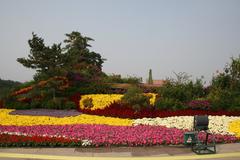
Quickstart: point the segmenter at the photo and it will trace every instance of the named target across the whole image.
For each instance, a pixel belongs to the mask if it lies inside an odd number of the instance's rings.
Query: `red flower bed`
[[[61,137],[50,137],[32,136],[13,135],[5,134],[0,134],[0,147],[16,147],[27,146],[31,147],[36,146],[50,146],[54,147],[59,146],[69,146],[73,145],[75,146],[79,146],[82,144],[78,140],[68,139]]]
[[[132,118],[130,119],[142,118],[146,117],[150,118],[161,117],[182,116],[204,115],[211,115],[215,116],[217,115],[222,116],[220,115],[233,116],[240,116],[240,112],[217,111],[201,110],[195,110],[189,109],[173,111],[163,110],[156,110],[155,108],[151,107],[144,109],[141,110],[137,112],[128,106],[125,106],[121,104],[117,103],[113,103],[108,107],[104,109],[98,109],[94,110],[86,109],[83,110],[78,108],[80,112],[88,114],[96,115],[107,116],[123,118]]]

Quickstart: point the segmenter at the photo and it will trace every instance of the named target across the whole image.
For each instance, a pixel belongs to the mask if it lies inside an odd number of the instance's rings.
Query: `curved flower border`
[[[175,144],[173,145],[183,144],[183,139],[184,133],[188,130],[182,130],[174,128],[169,128],[162,126],[146,126],[142,125],[136,126],[119,126],[97,125],[85,125],[66,125],[62,126],[56,125],[52,126],[46,125],[48,126],[39,125],[41,126],[0,126],[1,135],[9,135],[21,137],[45,137],[50,139],[54,139],[61,138],[68,141],[77,142],[81,142],[81,145],[84,141],[88,140],[90,144],[88,145],[97,146],[122,145],[129,146],[143,146],[163,144]],[[215,137],[217,143],[225,143],[236,142],[239,140],[234,136],[226,135],[222,135],[216,134]],[[203,139],[204,133],[200,133],[200,139]],[[2,140],[0,135],[0,142],[4,142],[4,139]],[[8,140],[11,142],[11,139]]]

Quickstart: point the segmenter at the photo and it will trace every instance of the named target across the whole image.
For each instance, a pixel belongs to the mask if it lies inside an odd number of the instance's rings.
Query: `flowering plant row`
[[[165,126],[169,128],[175,128],[182,129],[193,130],[193,121],[194,117],[192,116],[179,116],[179,117],[153,118],[147,118],[137,119],[133,121],[133,125],[142,125],[161,126]],[[240,117],[217,116],[209,116],[209,128],[210,132],[217,134],[228,135],[235,135],[238,137],[240,137],[240,132],[239,128]]]
[[[85,143],[92,146],[106,146],[113,145],[136,146],[143,146],[163,144],[183,144],[183,135],[188,130],[182,130],[174,128],[169,128],[161,126],[147,126],[143,125],[135,126],[119,126],[97,125],[67,125],[61,126],[57,125],[51,126],[47,125],[40,125],[38,126],[0,126],[0,133],[1,131],[0,141],[6,144],[13,143],[24,143],[29,142],[25,139],[27,139],[32,142],[40,143],[46,141],[45,143],[58,144],[62,144],[74,142],[78,145]],[[235,136],[227,135],[222,135],[216,134],[215,137],[217,143],[224,143],[237,142],[238,140]],[[6,134],[9,135],[15,136],[15,138],[6,138]],[[205,133],[201,133],[199,138],[203,139]]]
[[[103,109],[107,107],[113,103],[115,102],[119,102],[121,99],[123,95],[119,94],[91,94],[89,95],[85,95],[81,96],[80,102],[80,108],[83,109],[89,108],[91,110],[99,109]],[[90,103],[92,104],[89,104]]]
[[[114,125],[118,126],[119,125],[123,125],[127,126],[132,125],[132,120],[128,119],[124,119],[111,117],[98,116],[94,115],[89,115],[83,114],[76,116],[66,117],[60,118],[56,117],[44,116],[32,116],[14,115],[10,115],[9,113],[15,110],[5,109],[0,109],[0,125],[8,125],[23,126],[42,125],[56,125],[75,124],[101,124]]]
[[[10,110],[1,109],[0,112],[0,125],[5,126],[24,126],[47,125],[53,125],[86,124],[103,124],[115,126],[135,126],[139,125],[160,126],[164,126],[168,128],[175,128],[183,130],[185,129],[189,130],[193,130],[193,116],[180,116],[161,118],[160,117],[154,118],[130,119],[125,119],[108,117],[100,116],[94,116],[82,114],[80,115],[60,118],[49,116],[37,116],[15,115],[9,115]],[[239,130],[240,117],[218,116],[209,116],[209,127],[210,131],[216,134],[229,135],[235,135],[240,138],[240,128]]]
[[[240,116],[240,112],[217,111],[205,110],[197,110],[187,109],[174,111],[166,110],[158,110],[154,107],[150,106],[147,108],[142,109],[136,112],[132,107],[119,103],[112,103],[110,106],[103,109],[97,109],[93,110],[89,109],[79,109],[80,112],[87,114],[105,116],[134,119],[147,117],[148,118],[152,118],[159,117],[164,118],[162,117],[182,116],[204,115],[208,115],[219,116],[223,115],[230,116]]]
[[[112,104],[118,102],[120,102],[123,95],[121,94],[91,94],[89,95],[85,95],[81,96],[81,98],[79,102],[80,109],[88,109],[93,110],[100,109],[104,109],[108,107]],[[152,93],[146,93],[145,95],[150,97],[150,104],[153,105],[154,105],[156,98],[156,94]],[[89,104],[90,103],[92,104]]]
[[[51,137],[33,136],[14,135],[10,134],[0,134],[0,147],[41,147],[48,146],[53,147],[78,146],[85,146],[83,142],[82,144],[81,141],[71,139],[67,139],[62,137]]]

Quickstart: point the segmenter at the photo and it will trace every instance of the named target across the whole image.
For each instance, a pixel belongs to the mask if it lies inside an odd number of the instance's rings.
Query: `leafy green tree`
[[[213,109],[218,110],[224,110],[239,111],[240,109],[240,54],[239,57],[235,58],[233,57],[231,58],[231,62],[226,65],[223,72],[219,73],[215,76],[214,76],[212,80],[212,84],[210,88],[210,92],[208,96],[208,98],[210,101],[213,107]]]
[[[227,65],[229,66],[225,68],[225,70],[226,74],[230,75],[231,79],[231,89],[235,89],[234,88],[239,90],[240,88],[240,54],[238,58],[236,58],[232,57],[231,59],[231,63]]]
[[[231,62],[227,64],[225,68],[224,67],[224,72],[220,73],[214,77],[213,76],[212,83],[212,87],[224,89],[228,89],[238,91],[240,90],[240,54],[238,58],[231,57]]]
[[[189,75],[183,72],[181,72],[177,74],[175,72],[176,78],[177,79],[173,79],[173,78],[167,80],[165,84],[158,89],[158,94],[159,92],[160,97],[165,98],[171,99],[175,99],[179,101],[180,102],[185,103],[194,99],[204,97],[205,95],[202,79],[196,79],[196,81],[191,80]]]
[[[89,42],[94,40],[91,38],[82,36],[81,33],[73,31],[72,33],[68,34],[66,34],[67,38],[63,41],[66,43],[66,47],[64,48],[65,54],[64,54],[65,59],[64,60],[65,64],[64,65],[67,69],[68,70],[73,72],[78,73],[89,79],[92,79],[97,77],[101,75],[102,73],[102,63],[103,65],[105,59],[102,58],[100,54],[89,50],[90,45]]]
[[[32,33],[33,38],[29,40],[28,43],[30,47],[30,53],[27,58],[18,58],[17,61],[27,68],[31,68],[37,71],[34,77],[35,80],[44,79],[55,76],[61,76],[66,75],[70,72],[76,73],[80,74],[87,79],[93,79],[99,76],[101,76],[102,72],[102,65],[104,61],[100,54],[89,50],[88,48],[92,46],[89,43],[89,41],[94,41],[91,38],[82,36],[79,32],[73,32],[69,34],[66,34],[67,38],[63,42],[67,45],[63,48],[61,48],[61,44],[54,44],[51,46],[46,46],[43,39],[37,36],[36,34]]]
[[[32,33],[33,38],[29,40],[28,43],[30,47],[30,53],[27,58],[18,58],[17,61],[27,68],[31,68],[36,70],[37,72],[35,76],[35,79],[45,79],[52,76],[60,75],[63,73],[62,69],[64,61],[63,60],[63,56],[61,46],[61,44],[54,44],[50,47],[45,45],[44,40],[36,35],[37,34]]]

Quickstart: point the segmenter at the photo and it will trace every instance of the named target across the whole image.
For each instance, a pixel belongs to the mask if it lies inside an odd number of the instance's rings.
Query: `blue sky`
[[[15,61],[20,57],[27,57],[29,50],[27,40],[31,38],[31,33],[34,32],[44,39],[47,45],[58,42],[62,42],[65,37],[65,34],[73,31],[77,31],[96,40],[92,44],[92,50],[98,52],[107,60],[103,65],[103,71],[107,73],[116,73],[125,76],[129,75],[141,77],[145,80],[148,75],[148,70],[153,69],[153,79],[161,79],[174,76],[173,72],[186,72],[195,78],[203,75],[208,82],[215,71],[223,69],[226,63],[230,61],[231,56],[237,57],[240,53],[240,0],[84,0],[20,0],[0,0],[0,18],[1,22],[0,29],[0,78],[22,81],[26,81],[31,80],[35,70],[25,68]]]

